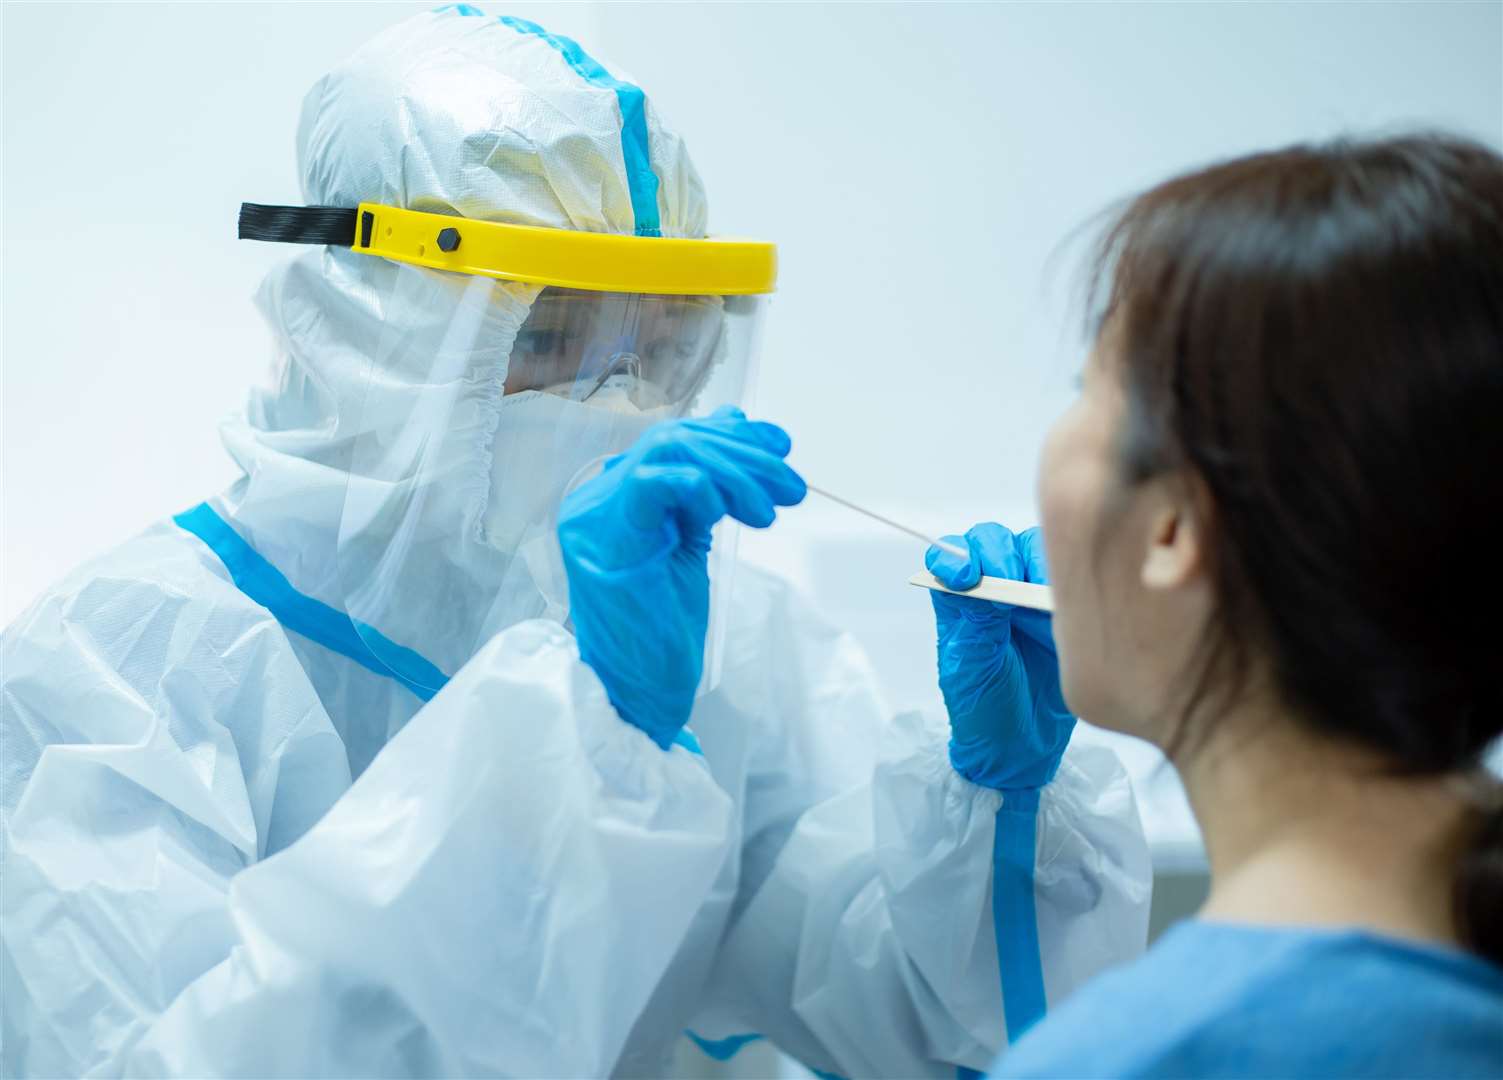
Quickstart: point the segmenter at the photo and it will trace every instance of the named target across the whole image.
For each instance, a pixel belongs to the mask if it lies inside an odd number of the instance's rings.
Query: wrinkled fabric
[[[861,651],[764,574],[739,574],[722,684],[696,705],[691,723],[706,757],[659,749],[621,721],[558,627],[530,621],[501,636],[426,706],[397,683],[284,629],[236,590],[201,541],[165,523],[68,578],[5,632],[0,654],[5,670],[5,1075],[155,1074],[658,1074],[685,1026],[707,1039],[762,1032],[813,1065],[845,1075],[950,1075],[957,1064],[979,1068],[1006,1043],[988,885],[998,793],[969,784],[948,766],[942,724],[888,715]],[[1040,804],[1036,893],[1048,996],[1055,1003],[1094,972],[1142,951],[1149,871],[1126,774],[1098,747],[1074,747]],[[537,981],[543,955],[561,982]],[[631,861],[609,858],[616,843],[630,843]],[[571,1033],[552,1045],[540,1025]]]
[[[316,83],[304,100],[298,132],[297,156],[304,198],[309,205],[354,206],[363,201],[516,224],[622,234],[638,233],[620,95],[607,80],[586,78],[562,48],[563,39],[533,32],[525,21],[489,16],[465,4],[407,18],[372,38]],[[680,137],[664,125],[650,97],[642,100],[661,236],[703,237],[709,212],[703,185]],[[636,82],[614,62],[596,65],[628,85]]]
[[[448,387],[439,459],[454,470],[446,528],[424,537],[453,598],[515,596],[504,626],[427,703],[404,684],[281,623],[242,591],[203,540],[165,521],[76,572],[43,595],[0,638],[4,905],[0,934],[4,1075],[660,1075],[684,1029],[724,1046],[761,1032],[822,1070],[848,1075],[945,1076],[989,1064],[1007,1041],[990,893],[999,794],[959,778],[945,760],[943,727],[890,717],[865,656],[772,578],[737,573],[717,685],[694,701],[689,723],[704,753],[661,747],[621,720],[564,628],[546,554],[523,543],[509,559],[482,541],[487,499],[504,498],[495,455],[501,379],[529,287],[489,286],[492,352],[472,351]],[[681,144],[645,104],[579,74],[580,61],[534,30],[452,9],[402,21],[317,85],[306,102],[298,147],[307,202],[350,206],[362,200],[531,224],[627,233],[641,229],[642,176],[627,174],[623,107],[645,117],[662,234],[701,235],[704,195]],[[278,349],[271,379],[221,431],[242,475],[212,510],[308,601],[344,610],[340,538],[347,492],[378,481],[352,467],[357,447],[403,437],[426,400],[427,360],[410,367],[383,345],[393,330],[442,342],[448,312],[390,303],[396,269],[378,259],[333,250],[308,252],[271,274],[258,297]],[[1052,1003],[1095,971],[1142,949],[1150,872],[1126,777],[1110,758],[1074,748],[1039,797],[1035,893],[1044,982]],[[451,645],[431,618],[398,604],[375,630],[431,659]],[[524,571],[535,589],[505,593],[507,573]]]
[[[658,1075],[685,1027],[708,1040],[760,1032],[816,1067],[843,1075],[950,1076],[957,1064],[981,1069],[1006,1045],[1004,1013],[989,895],[998,793],[966,782],[948,766],[943,724],[890,717],[861,651],[768,577],[739,573],[721,685],[697,701],[690,723],[705,757],[662,749],[621,721],[559,628],[533,621],[507,631],[426,706],[398,683],[285,630],[237,591],[200,541],[165,523],[63,582],[4,634],[5,852],[5,1074]],[[1142,950],[1150,872],[1127,778],[1110,754],[1084,745],[1070,750],[1039,806],[1035,890],[1046,987],[1053,1004],[1095,972]],[[470,1039],[425,1009],[439,1002],[486,1027]],[[532,1037],[539,1016],[554,1016],[567,1038]],[[604,850],[625,839],[636,853],[624,864]],[[540,958],[567,983],[538,983]],[[411,816],[436,801],[437,817]]]
[[[559,626],[521,623],[497,638],[420,712],[406,689],[327,653],[314,666],[360,690],[322,701],[283,629],[235,588],[201,541],[163,524],[81,571],[31,608],[3,637],[5,761],[5,1075],[600,1075],[606,1072],[724,861],[732,807],[696,757],[681,748],[665,753],[619,720]],[[373,697],[371,679],[415,715],[392,736],[366,726],[383,718],[350,706]],[[370,742],[387,744],[351,782]]]

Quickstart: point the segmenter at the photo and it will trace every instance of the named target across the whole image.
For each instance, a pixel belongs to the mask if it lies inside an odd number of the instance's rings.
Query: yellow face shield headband
[[[768,243],[720,238],[690,239],[628,236],[499,223],[410,210],[373,203],[361,203],[356,209],[270,206],[245,202],[241,207],[238,234],[241,239],[347,246],[361,253],[435,269],[520,282],[598,292],[668,295],[732,296],[771,293],[776,285],[776,247]]]

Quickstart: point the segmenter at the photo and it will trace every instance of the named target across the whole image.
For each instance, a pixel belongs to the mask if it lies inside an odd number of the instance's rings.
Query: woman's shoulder
[[[1096,979],[1053,1013],[1002,1059],[997,1076],[1401,1076],[1497,1077],[1503,1064],[1503,969],[1458,951],[1401,942],[1363,932],[1241,926],[1191,921],[1170,932],[1140,960]]]

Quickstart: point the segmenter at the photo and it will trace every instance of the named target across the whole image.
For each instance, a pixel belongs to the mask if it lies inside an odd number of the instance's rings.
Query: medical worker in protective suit
[[[946,1076],[986,1065],[1054,999],[1143,947],[1150,872],[1127,780],[1109,753],[1068,743],[1046,624],[1014,624],[1006,609],[953,597],[941,601],[941,673],[952,726],[886,712],[870,667],[851,639],[820,622],[780,582],[731,563],[722,517],[760,526],[803,495],[782,431],[730,409],[745,393],[773,256],[766,245],[706,240],[706,198],[683,145],[620,72],[534,25],[457,6],[413,17],[375,38],[309,92],[297,144],[306,208],[244,207],[242,236],[312,245],[268,277],[257,298],[278,345],[274,377],[222,431],[243,476],[228,490],[84,566],[33,604],[4,635],[4,1075],[586,1075],[660,1073],[684,1033],[720,1057],[760,1034],[817,1070],[844,1075]],[[971,540],[988,572],[1041,577],[1030,539],[995,530]]]

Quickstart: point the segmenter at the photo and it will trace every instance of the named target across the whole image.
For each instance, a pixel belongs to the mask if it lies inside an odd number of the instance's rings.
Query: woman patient
[[[1132,201],[1109,232],[1098,267],[1103,316],[1078,401],[1056,424],[1041,460],[1040,497],[1063,691],[1072,711],[1162,746],[1181,771],[1207,843],[1214,885],[1201,916],[1169,933],[1146,957],[1089,985],[1015,1046],[1000,1067],[1005,1076],[1503,1076],[1503,801],[1482,760],[1503,727],[1503,556],[1503,160],[1482,146],[1438,135],[1298,148],[1246,157],[1171,181]],[[931,568],[958,585],[971,583],[978,567],[930,550]]]

